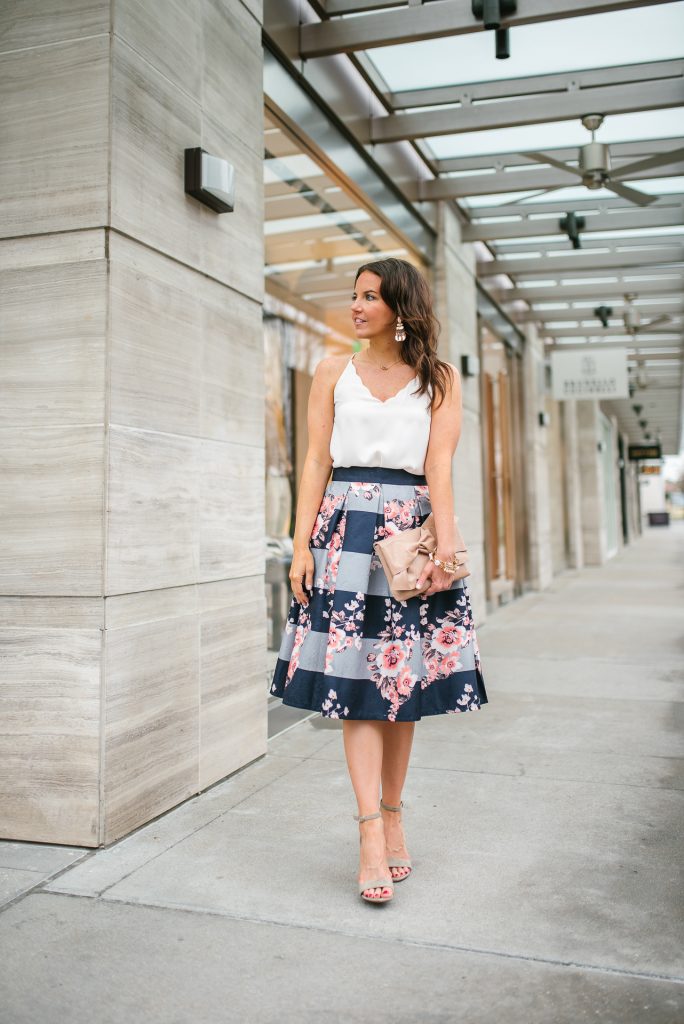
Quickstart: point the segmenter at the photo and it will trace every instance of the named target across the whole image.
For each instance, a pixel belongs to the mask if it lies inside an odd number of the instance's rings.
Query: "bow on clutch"
[[[419,527],[393,534],[374,544],[374,548],[380,560],[388,580],[391,593],[395,599],[403,601],[424,592],[415,586],[429,558],[429,553],[436,551],[437,541],[433,515],[431,512]],[[457,524],[459,518],[454,515],[454,533],[459,563],[454,580],[470,575],[466,560],[467,554],[466,546]]]

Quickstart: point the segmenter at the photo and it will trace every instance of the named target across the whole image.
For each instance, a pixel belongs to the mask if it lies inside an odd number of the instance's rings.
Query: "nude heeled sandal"
[[[393,881],[396,882],[407,879],[412,871],[412,863],[411,859],[392,857],[388,857],[388,867],[405,868],[409,869],[407,873],[398,877],[393,877]],[[400,812],[403,806],[403,799],[398,806],[392,806],[387,804],[381,799],[381,807],[387,810],[395,812]],[[390,853],[399,851],[401,847],[394,848],[386,847]]]
[[[383,877],[385,878],[372,879],[358,883],[360,896],[366,901],[372,903],[378,903],[387,902],[392,899],[394,894],[393,881],[391,877]],[[388,888],[392,891],[389,896],[365,896],[364,891],[374,888]],[[372,814],[363,816],[353,815],[354,819],[359,823],[376,818],[382,817],[381,810]],[[361,845],[362,838],[359,834],[359,840]]]

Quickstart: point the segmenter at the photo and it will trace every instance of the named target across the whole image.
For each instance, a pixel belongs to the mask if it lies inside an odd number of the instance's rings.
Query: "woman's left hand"
[[[435,563],[429,559],[417,580],[417,586],[421,586],[421,596],[429,597],[438,592],[450,589],[454,579],[453,575],[446,572],[440,567],[435,565]]]

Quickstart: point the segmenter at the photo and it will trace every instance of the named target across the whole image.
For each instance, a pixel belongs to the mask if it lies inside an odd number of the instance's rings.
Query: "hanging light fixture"
[[[485,30],[491,30],[495,32],[495,54],[497,59],[507,59],[510,55],[509,27],[502,27],[501,22],[517,12],[517,0],[472,0],[472,12],[475,18],[482,21]]]

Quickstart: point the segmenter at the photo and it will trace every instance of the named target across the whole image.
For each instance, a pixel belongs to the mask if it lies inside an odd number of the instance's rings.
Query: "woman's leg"
[[[343,724],[344,747],[350,778],[356,796],[359,816],[375,813],[378,809],[383,757],[383,722],[367,720],[345,720]],[[382,817],[359,823],[361,838],[361,864],[358,878],[359,882],[376,877],[390,877],[385,846],[385,839]],[[364,892],[376,897],[389,895],[389,889],[385,887],[375,887]]]
[[[408,768],[415,728],[415,722],[383,722],[383,756],[381,772],[383,802],[398,807],[401,801],[401,796]],[[387,846],[400,858],[408,859],[409,855],[406,849],[400,813],[387,811],[382,809]],[[393,878],[398,879],[408,874],[410,869],[406,867],[395,867],[390,869]]]

